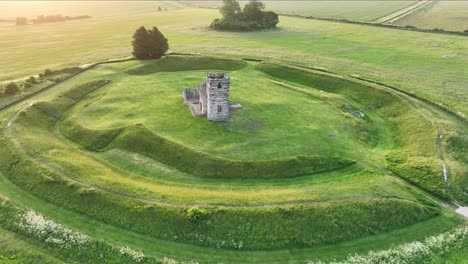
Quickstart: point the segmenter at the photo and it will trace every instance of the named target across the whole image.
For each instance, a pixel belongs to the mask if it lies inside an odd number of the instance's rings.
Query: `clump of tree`
[[[20,88],[18,84],[14,82],[11,82],[6,85],[4,89],[4,93],[7,95],[15,95],[20,93],[21,92]]]
[[[17,26],[22,25],[27,25],[28,23],[28,19],[25,17],[17,17],[16,20],[16,24]]]
[[[72,17],[68,16],[64,16],[60,14],[56,14],[58,15],[45,15],[47,16],[42,15],[38,16],[34,19],[32,19],[32,22],[35,24],[43,23],[60,22],[70,20],[75,20],[91,18],[91,16],[83,15],[85,16],[76,16]]]
[[[223,6],[219,9],[223,17],[219,19],[215,19],[211,24],[211,28],[221,30],[248,31],[275,28],[279,21],[278,16],[276,13],[269,11],[262,11],[265,7],[264,3],[257,0],[250,0],[242,10],[237,0],[223,0]]]
[[[56,14],[58,15],[49,15],[43,16],[45,15],[40,15],[35,18],[29,20],[28,18],[24,17],[17,17],[16,20],[16,25],[27,25],[31,23],[37,24],[44,23],[59,22],[71,20],[85,19],[90,18],[92,17],[87,15],[81,16],[64,16],[60,14]]]
[[[147,30],[144,26],[139,27],[133,35],[133,40],[132,44],[133,46],[133,50],[132,54],[138,59],[158,59],[162,57],[166,53],[169,48],[168,39],[161,33],[157,27]]]

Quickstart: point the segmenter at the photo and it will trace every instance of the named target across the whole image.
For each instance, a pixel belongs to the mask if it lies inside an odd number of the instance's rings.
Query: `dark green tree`
[[[153,27],[152,29],[148,31],[149,38],[150,42],[150,49],[149,53],[151,58],[158,59],[162,57],[167,51],[169,48],[169,46],[167,38],[161,33],[157,27]]]
[[[28,82],[32,84],[34,84],[38,83],[37,79],[33,76],[30,76],[27,81]]]
[[[133,47],[133,52],[132,54],[138,59],[150,59],[149,54],[148,52],[150,44],[149,43],[149,39],[148,32],[144,26],[142,26],[136,30],[133,36],[133,40],[134,39],[132,43]]]
[[[223,0],[223,4],[220,9],[220,12],[224,18],[231,17],[235,15],[236,14],[241,12],[241,9],[238,1],[236,0]]]
[[[143,26],[136,30],[133,36],[133,40],[134,39],[132,43],[133,47],[133,55],[138,59],[154,59],[161,58],[167,51],[169,47],[167,38],[159,31],[157,27],[154,27],[150,30],[148,30]]]
[[[10,83],[8,83],[5,87],[5,94],[10,95],[14,95],[20,93],[20,89],[18,85],[16,83],[12,82]]]
[[[46,69],[44,72],[43,76],[49,76],[53,74],[53,73],[50,69]]]
[[[265,7],[264,3],[257,0],[250,0],[244,7],[243,12],[245,16],[249,19],[254,20],[260,16],[262,15],[262,11]]]

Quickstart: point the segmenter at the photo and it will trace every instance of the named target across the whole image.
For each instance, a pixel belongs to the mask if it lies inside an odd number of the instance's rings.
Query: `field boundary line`
[[[322,21],[349,24],[353,24],[372,27],[384,28],[398,30],[418,32],[423,33],[442,34],[451,35],[455,35],[464,37],[468,37],[468,32],[458,31],[452,31],[435,28],[436,29],[430,29],[420,28],[412,26],[401,26],[390,24],[385,24],[370,22],[365,22],[353,21],[346,19],[341,19],[325,18],[310,16],[299,15],[295,15],[281,14],[281,16],[297,18]]]
[[[392,23],[408,15],[409,15],[418,9],[432,2],[431,0],[421,0],[423,1],[419,1],[412,5],[405,8],[399,10],[390,14],[377,19],[371,22],[374,23]]]

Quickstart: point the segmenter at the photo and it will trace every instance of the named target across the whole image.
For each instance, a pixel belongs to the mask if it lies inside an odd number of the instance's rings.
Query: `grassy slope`
[[[9,181],[0,172],[0,192],[23,206],[30,208],[47,216],[58,222],[78,230],[93,237],[118,245],[129,245],[135,248],[143,250],[145,254],[158,257],[168,256],[183,260],[197,260],[202,262],[213,261],[222,261],[226,263],[233,263],[246,262],[251,263],[260,261],[267,262],[287,261],[291,263],[301,262],[311,259],[320,259],[329,260],[345,258],[349,253],[365,253],[370,249],[374,250],[385,249],[392,245],[423,238],[428,235],[443,232],[461,223],[460,218],[444,208],[444,213],[440,216],[424,222],[399,230],[379,235],[328,246],[323,246],[314,248],[289,250],[241,252],[217,249],[212,249],[186,244],[163,241],[97,221],[82,214],[77,213],[55,206],[40,199],[21,189]],[[22,243],[15,239],[13,243]],[[179,256],[182,251],[184,256]]]
[[[146,179],[144,184],[138,182],[138,178],[134,178],[118,176],[123,173],[111,170],[101,165],[94,160],[88,158],[74,149],[67,146],[59,141],[52,139],[55,137],[49,134],[39,137],[43,133],[39,131],[33,134],[34,137],[30,136],[32,127],[28,126],[24,131],[19,127],[14,128],[18,131],[20,137],[29,145],[44,149],[41,153],[48,153],[45,155],[38,152],[40,158],[52,161],[57,164],[66,168],[74,168],[74,175],[82,179],[90,180],[97,184],[103,184],[113,182],[113,186],[127,190],[129,186],[135,185],[155,193],[153,194],[146,193],[146,195],[157,197],[161,195],[172,201],[190,201],[192,196],[184,197],[176,194],[181,193],[174,190],[182,190],[180,185],[176,183],[177,189],[174,189],[175,185],[168,186],[169,183],[174,184],[174,182],[190,178],[176,170],[169,168],[170,173],[167,172],[167,168],[160,169],[158,173],[153,175],[148,179]],[[80,105],[86,107],[83,111],[80,107],[76,108],[77,112],[86,114],[89,109],[97,107],[105,112],[99,110],[93,109],[92,113],[104,114],[104,118],[100,119],[92,119],[88,120],[91,125],[100,123],[104,125],[110,125],[104,120],[119,120],[130,124],[140,122],[147,124],[157,124],[162,123],[161,129],[170,129],[178,124],[197,122],[200,125],[206,126],[198,130],[210,132],[211,127],[207,127],[210,123],[203,119],[197,120],[191,117],[184,105],[179,102],[176,105],[181,108],[179,111],[186,115],[185,121],[180,123],[165,124],[164,120],[168,120],[168,116],[159,114],[167,111],[161,109],[152,109],[156,104],[151,104],[150,101],[157,100],[159,93],[166,90],[158,89],[155,93],[156,97],[144,96],[151,99],[145,104],[141,104],[141,112],[137,116],[141,117],[136,121],[134,113],[129,116],[121,114],[125,102],[114,97],[115,93],[123,92],[116,97],[127,98],[129,94],[128,89],[122,89],[118,87],[129,87],[124,84],[115,83],[114,86],[110,86],[101,93],[94,96],[99,99],[100,104],[89,104],[89,101],[85,101]],[[235,201],[244,203],[249,200],[258,202],[277,201],[291,201],[295,199],[309,200],[312,199],[334,199],[338,197],[330,192],[324,196],[325,192],[319,191],[323,188],[318,187],[311,191],[311,185],[307,184],[302,187],[293,190],[277,188],[273,189],[267,185],[259,185],[259,181],[250,187],[256,186],[256,191],[242,194],[235,191],[242,189],[233,188],[232,184],[220,191],[210,190],[209,195],[206,192],[203,196],[199,196],[202,189],[192,189],[191,193],[196,200],[200,202],[209,201],[216,203],[223,202],[223,192],[230,191],[233,203]],[[357,143],[353,149],[355,152],[360,145],[360,153],[361,162],[369,164],[371,159],[375,161],[375,164],[383,164],[383,156],[377,152],[369,152],[362,146]],[[370,172],[357,174],[350,174],[354,177],[343,178],[348,181],[367,182],[366,184],[381,180],[378,178],[371,178],[377,175],[382,175],[371,170]],[[135,62],[124,64],[123,69],[116,65],[103,67],[99,71],[95,71],[90,72],[88,78],[96,78],[99,73],[107,73],[109,69],[116,70],[121,70],[125,69],[126,65],[134,65]],[[212,132],[207,140],[211,140],[222,137],[228,139],[231,137],[238,138],[236,133],[222,130]],[[373,193],[365,190],[371,190],[361,185],[352,184],[354,191],[349,190],[344,193],[353,193],[357,196],[362,195],[368,195]],[[190,133],[186,134],[180,129],[172,131],[168,135],[182,139],[189,137],[194,133],[188,128]],[[141,157],[130,158],[134,162],[125,166],[135,169]],[[164,93],[172,93],[178,98],[180,87],[176,87],[172,90],[168,90]],[[265,149],[272,148],[274,153],[282,148],[271,144],[266,144]],[[289,194],[284,196],[279,200],[273,198],[275,193],[282,192]],[[323,153],[333,154],[340,153],[333,149],[331,151],[323,149],[317,154],[325,154]],[[154,82],[155,77],[149,76],[141,83],[146,83],[150,84]],[[81,169],[79,164],[96,164],[87,169]],[[307,131],[309,132],[301,137],[306,140],[308,136],[317,137],[312,134],[315,131]],[[301,128],[301,123],[306,121],[298,119],[292,123]],[[105,77],[118,81],[122,74],[118,74],[112,78],[108,75]],[[97,175],[107,175],[100,177],[88,177],[91,170]],[[131,154],[118,155],[120,161],[124,157],[132,157]],[[137,96],[141,93],[141,89],[137,89],[131,93]],[[148,91],[147,95],[154,89],[152,85],[148,85]],[[389,145],[380,145],[378,150],[386,149]],[[351,149],[348,155],[354,155],[353,158],[358,158]],[[193,187],[197,186],[203,187],[198,183],[194,186],[195,181],[190,181]],[[111,107],[116,101],[121,107]],[[250,152],[237,152],[239,156]],[[166,113],[174,114],[178,112],[172,110]],[[323,175],[324,179],[335,173]],[[55,142],[48,145],[44,146],[44,142]],[[135,100],[139,102],[145,98],[140,98]],[[184,145],[192,141],[183,141]],[[269,119],[274,119],[274,115],[273,113]],[[181,117],[174,117],[173,120],[177,120]],[[349,139],[342,144],[350,143]],[[150,179],[157,181],[151,184]],[[343,193],[341,189],[335,193]],[[355,180],[357,176],[362,180]],[[282,125],[285,130],[288,126]],[[305,178],[306,181],[310,181],[310,178]],[[81,76],[78,80],[85,77],[87,76]],[[314,110],[312,115],[317,115]],[[115,92],[109,93],[109,89]],[[319,121],[323,123],[327,121],[326,120]],[[75,84],[71,81],[69,85]],[[328,122],[331,126],[333,122]],[[181,133],[181,137],[176,132]],[[148,171],[144,174],[148,176]],[[285,88],[284,92],[289,91]],[[421,139],[426,138],[422,135]],[[114,155],[107,157],[116,157]],[[368,180],[362,181],[368,177]],[[334,187],[338,188],[339,184]],[[176,101],[180,101],[179,97]],[[432,150],[427,151],[432,153]],[[339,149],[341,146],[335,148]],[[295,182],[293,179],[291,183]],[[319,131],[316,133],[322,133]],[[301,154],[300,152],[295,154]]]
[[[305,64],[322,66],[347,74],[353,73],[388,83],[444,104],[463,114],[467,114],[466,95],[463,90],[468,78],[464,73],[467,63],[466,52],[468,45],[464,37],[401,31],[355,25],[281,17],[280,30],[251,33],[233,33],[211,32],[206,29],[211,20],[219,15],[216,10],[189,10],[183,10],[116,17],[104,17],[86,21],[72,21],[64,24],[42,25],[5,29],[0,32],[0,38],[9,40],[0,44],[0,55],[4,58],[0,63],[0,68],[7,69],[0,73],[0,79],[8,79],[36,73],[46,68],[58,68],[67,65],[73,65],[120,56],[130,55],[130,40],[134,30],[141,25],[157,25],[168,36],[172,50],[184,52],[198,52],[208,54],[230,54],[234,56],[255,56],[283,59]],[[10,53],[9,49],[18,49],[22,52]],[[73,37],[63,37],[68,35],[73,31]],[[23,39],[20,43],[14,39]],[[47,45],[54,41],[54,46]]]
[[[466,127],[443,117],[428,111],[428,107],[419,103],[415,104],[413,99],[400,100],[398,96],[390,96],[390,92],[385,92],[342,79],[337,79],[322,75],[313,74],[309,71],[293,69],[279,65],[267,64],[259,64],[256,68],[277,78],[315,87],[331,92],[342,93],[359,102],[379,115],[396,129],[395,140],[396,145],[386,153],[386,166],[391,170],[406,179],[442,197],[453,199],[447,191],[447,185],[442,181],[440,168],[441,162],[437,150],[436,138],[448,131],[457,138],[460,149],[454,149],[447,152],[450,156],[463,155],[463,150],[466,145],[463,141],[466,133]],[[458,186],[466,190],[466,165],[457,165],[452,167],[454,169],[452,177],[458,180]],[[466,191],[458,190],[459,198],[466,201]],[[465,163],[464,159],[455,157],[451,161]]]
[[[459,31],[468,30],[468,20],[467,16],[468,12],[468,1],[437,1],[437,2],[427,7],[417,11],[395,22],[394,24],[405,26],[409,25],[422,28],[427,28],[431,29],[436,28],[448,30]]]
[[[5,264],[36,263],[59,263],[62,262],[49,255],[47,251],[41,249],[36,246],[24,241],[22,237],[10,231],[6,230],[0,227],[0,262]]]
[[[360,121],[341,111],[342,104],[351,104],[338,95],[329,95],[325,101],[318,97],[310,96],[282,87],[269,81],[268,77],[253,69],[251,65],[241,70],[230,71],[231,83],[231,101],[242,104],[247,110],[231,111],[233,122],[223,123],[206,122],[206,117],[193,118],[188,108],[181,101],[181,87],[192,87],[204,81],[205,71],[193,71],[139,75],[125,75],[117,74],[110,79],[115,80],[103,95],[82,103],[68,115],[84,127],[93,129],[114,128],[141,123],[159,135],[192,148],[227,158],[241,160],[263,160],[299,155],[345,156],[354,159],[357,152],[364,152],[369,146],[365,143],[372,140],[372,135],[360,141],[356,139],[357,129],[355,123]],[[186,61],[182,58],[168,58],[152,64],[168,63],[179,60]],[[185,64],[196,64],[198,60],[192,60]],[[121,70],[125,71],[126,67],[123,63]],[[139,83],[138,87],[131,87],[135,83]],[[221,66],[213,69],[227,69]],[[369,121],[372,130],[374,125]],[[137,108],[133,102],[138,102]],[[317,114],[326,112],[326,115]]]

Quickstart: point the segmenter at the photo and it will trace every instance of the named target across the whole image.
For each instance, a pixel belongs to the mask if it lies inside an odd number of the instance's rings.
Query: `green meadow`
[[[463,55],[468,45],[464,37],[401,31],[354,25],[285,17],[281,18],[278,30],[252,33],[228,33],[211,31],[206,27],[215,18],[220,16],[217,10],[195,9],[178,10],[111,17],[101,17],[80,21],[70,21],[59,24],[47,24],[5,28],[0,31],[0,54],[3,58],[0,64],[0,80],[7,80],[40,73],[47,68],[56,69],[130,55],[131,36],[136,28],[142,25],[150,26],[157,25],[168,37],[171,51],[239,57],[258,57],[282,60],[312,66],[323,67],[344,74],[355,74],[392,85],[445,105],[465,116],[467,113],[465,101],[464,84],[468,81],[464,70],[468,59]]]
[[[182,2],[112,2],[107,6],[100,2],[86,2],[78,9],[69,9],[70,15],[79,15],[92,7],[91,19],[51,24],[0,27],[0,84],[52,70],[81,65],[85,66],[49,73],[18,96],[0,96],[0,263],[233,263],[314,263],[318,261],[349,261],[349,256],[356,254],[379,263],[396,260],[412,263],[464,263],[467,242],[466,219],[454,212],[455,204],[467,205],[468,186],[466,106],[466,73],[468,44],[465,37],[416,32],[281,16],[278,29],[249,33],[211,31],[207,25],[219,15],[218,10],[197,8]],[[182,99],[182,88],[194,88],[205,80],[206,72],[227,72],[230,77],[230,102],[242,104],[243,109],[230,110],[230,122],[208,122],[205,117],[194,117]],[[317,8],[318,3],[301,4],[303,14],[369,21],[408,6],[415,2],[351,2],[343,5],[341,13],[331,0]],[[170,53],[159,60],[130,60],[110,62],[87,68],[86,64],[131,56],[131,34],[141,25],[158,27],[169,40]],[[272,9],[292,14],[289,1],[267,2]],[[34,3],[25,15],[31,16],[45,7]],[[58,10],[68,10],[62,3],[49,3]],[[5,2],[15,11],[20,3]],[[365,255],[377,250],[379,257]]]
[[[431,122],[420,120],[428,117],[410,107],[404,108],[409,100],[372,86],[293,66],[191,56],[171,56],[155,62],[129,62],[100,66],[77,76],[40,95],[22,110],[12,114],[2,133],[1,163],[8,180],[52,204],[114,226],[169,242],[234,250],[243,248],[256,251],[270,249],[325,247],[330,244],[357,243],[370,235],[383,234],[419,223],[423,226],[436,223],[444,227],[456,225],[459,220],[422,191],[387,173],[388,168],[431,193],[444,199],[459,193],[440,184],[437,157],[432,143]],[[233,94],[246,108],[233,113],[233,122],[213,125],[200,118],[193,118],[180,99],[180,87],[200,82],[205,71],[220,71],[215,65],[225,65],[232,75]],[[330,172],[309,170],[309,175],[295,176],[277,159],[296,155],[315,155],[330,168]],[[274,180],[257,179],[257,172],[269,158],[278,169]],[[220,169],[228,170],[221,176],[232,175],[230,179],[219,179],[218,174],[209,175],[214,166],[207,162],[214,158],[224,164]],[[328,162],[330,155],[355,162],[340,167]],[[283,147],[274,140],[287,131],[290,148]],[[303,142],[311,138],[313,143],[329,140],[326,147],[309,146]],[[306,251],[294,257],[305,260],[317,255],[313,252]],[[313,130],[314,122],[329,123],[325,128]],[[313,119],[314,114],[331,113],[327,119]],[[248,167],[238,167],[236,159],[251,162]],[[245,261],[255,261],[258,253],[248,253]],[[399,159],[401,153],[412,153],[412,160]],[[250,147],[252,141],[260,145],[254,156]],[[256,79],[257,87],[241,84]],[[354,110],[364,113],[364,118],[353,115]],[[405,133],[409,124],[413,124],[412,134]],[[148,101],[135,108],[133,101]],[[334,256],[345,256],[352,251],[346,250]],[[297,108],[286,110],[291,100]],[[392,241],[383,237],[382,247]],[[182,162],[186,159],[200,160],[195,163]],[[290,110],[290,119],[281,119]],[[291,258],[278,252],[278,258]],[[322,259],[328,259],[327,255],[318,255]],[[211,145],[201,144],[210,139]],[[426,172],[417,171],[422,165]],[[204,257],[194,253],[197,260]],[[306,222],[313,224],[304,229]],[[304,165],[296,164],[294,170]],[[249,180],[241,179],[249,174]],[[340,228],[333,228],[339,222]]]

